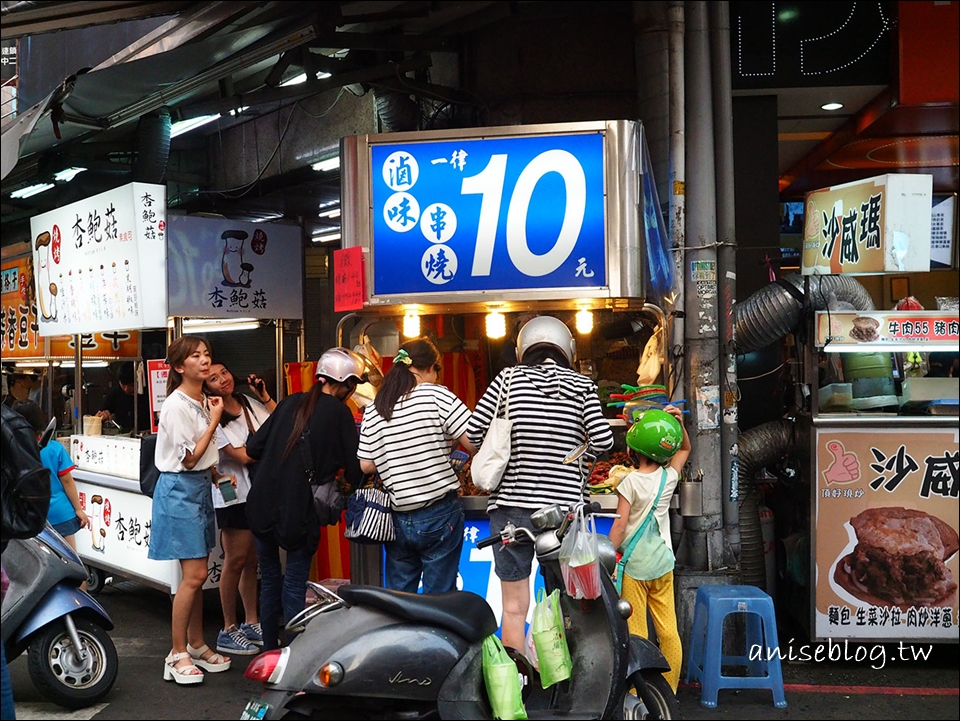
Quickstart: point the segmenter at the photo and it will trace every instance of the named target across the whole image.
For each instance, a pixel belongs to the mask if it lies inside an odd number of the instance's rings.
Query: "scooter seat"
[[[407,621],[420,622],[445,628],[471,642],[480,641],[496,631],[499,625],[487,601],[478,595],[467,591],[454,591],[438,594],[421,594],[389,590],[374,586],[360,585],[343,585],[336,592],[348,605],[372,607]]]

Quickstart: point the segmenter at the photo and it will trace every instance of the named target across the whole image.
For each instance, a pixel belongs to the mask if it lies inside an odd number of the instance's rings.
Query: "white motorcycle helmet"
[[[348,349],[340,347],[335,347],[323,353],[317,363],[316,374],[317,379],[324,378],[343,383],[353,376],[358,383],[364,382],[366,374],[366,364],[363,358],[356,353]]]
[[[576,351],[576,342],[567,326],[561,321],[551,316],[538,316],[526,322],[521,329],[517,338],[517,358],[518,362],[522,361],[525,352],[533,346],[541,344],[550,344],[559,349],[567,359],[572,368]]]

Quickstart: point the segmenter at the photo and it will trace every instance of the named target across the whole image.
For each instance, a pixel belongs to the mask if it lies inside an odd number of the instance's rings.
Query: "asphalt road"
[[[905,661],[893,657],[901,652],[894,644],[884,645],[884,667],[879,667],[879,650],[872,661],[784,662],[783,671],[788,706],[784,709],[775,708],[770,690],[743,690],[721,689],[716,709],[701,707],[699,687],[682,685],[678,693],[684,719],[952,719],[960,718],[960,677],[957,645],[934,645],[927,660]],[[10,666],[18,719],[238,719],[248,699],[257,692],[259,685],[242,677],[250,657],[234,657],[234,667],[226,673],[208,674],[201,685],[186,687],[162,681],[162,662],[170,646],[170,599],[165,593],[128,581],[107,586],[98,597],[117,624],[112,634],[121,663],[118,679],[105,704],[72,713],[43,700],[29,679],[25,655],[13,661]],[[212,645],[221,624],[217,592],[207,592],[205,598],[206,641]],[[780,638],[791,638],[793,629],[781,628]]]

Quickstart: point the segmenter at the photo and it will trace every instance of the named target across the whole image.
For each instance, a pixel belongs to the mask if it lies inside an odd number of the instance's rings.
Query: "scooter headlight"
[[[322,666],[318,672],[316,677],[319,685],[325,687],[330,687],[338,685],[343,679],[344,675],[343,667],[339,663],[331,662]]]

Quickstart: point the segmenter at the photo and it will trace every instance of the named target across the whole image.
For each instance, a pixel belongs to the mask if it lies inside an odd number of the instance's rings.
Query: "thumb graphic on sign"
[[[838,483],[850,483],[860,479],[860,468],[858,460],[855,454],[847,452],[839,441],[832,441],[827,444],[827,449],[833,457],[833,461],[823,474],[827,484]]]

